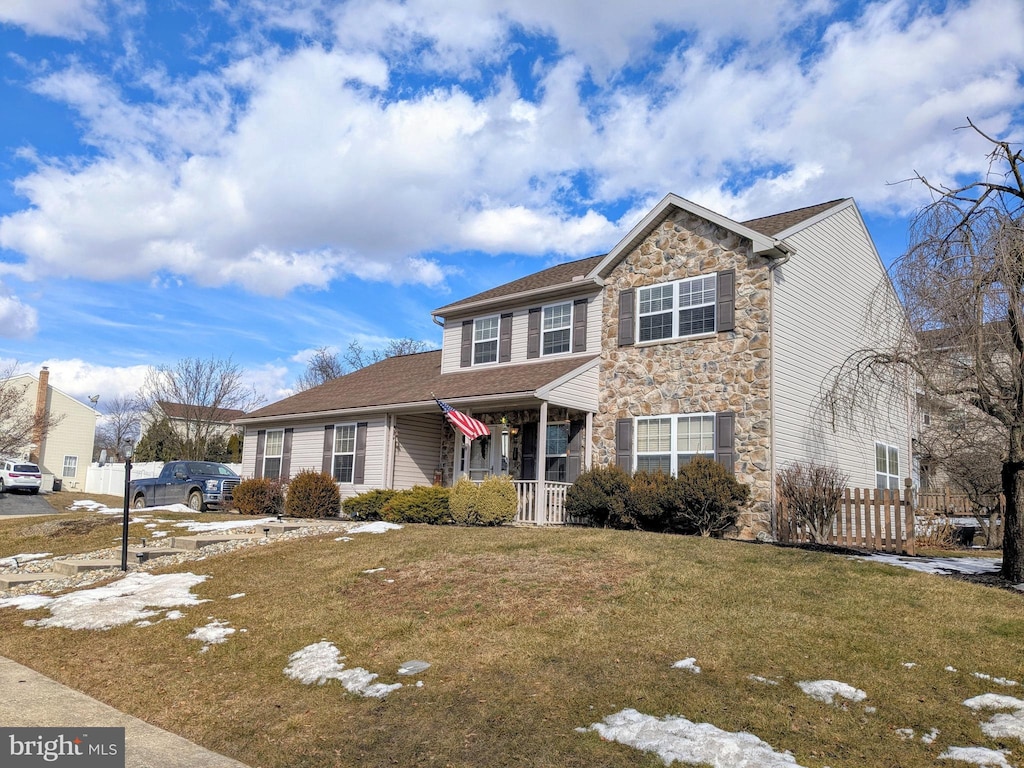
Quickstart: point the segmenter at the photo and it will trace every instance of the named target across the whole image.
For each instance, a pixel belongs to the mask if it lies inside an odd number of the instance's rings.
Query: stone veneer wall
[[[641,416],[730,411],[735,413],[736,478],[750,486],[752,501],[740,521],[738,535],[747,538],[770,528],[771,459],[770,370],[770,276],[767,259],[751,254],[748,241],[686,211],[678,211],[659,226],[611,272],[605,285],[599,409],[595,419],[595,466],[615,463],[615,429],[616,419]],[[617,335],[620,290],[713,273],[732,268],[736,270],[735,330],[703,338],[618,347]]]

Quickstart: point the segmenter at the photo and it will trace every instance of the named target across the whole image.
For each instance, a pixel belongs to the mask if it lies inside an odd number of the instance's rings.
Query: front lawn
[[[1021,688],[998,685],[992,678],[1023,679],[1024,595],[821,553],[698,538],[599,530],[408,526],[382,534],[328,535],[255,547],[174,568],[208,577],[191,592],[207,602],[183,609],[184,618],[102,631],[25,627],[24,620],[49,616],[47,609],[0,608],[0,652],[128,712],[255,767],[390,766],[660,766],[661,758],[580,730],[628,708],[656,717],[675,715],[733,732],[748,731],[804,766],[932,766],[948,746],[1006,747],[1011,765],[1024,757],[1019,740],[984,736],[980,727],[992,713],[971,711],[961,702],[985,692],[1020,696]],[[361,667],[403,687],[378,700],[347,691],[339,680],[307,685],[284,674],[291,655],[325,640],[338,649],[347,668]],[[837,680],[867,693],[864,700],[826,704],[803,693],[798,681]],[[187,635],[213,625],[238,631],[211,645]],[[404,678],[396,670],[410,660],[428,661],[430,669]],[[672,665],[690,657],[701,672]],[[931,744],[920,737],[938,731]]]

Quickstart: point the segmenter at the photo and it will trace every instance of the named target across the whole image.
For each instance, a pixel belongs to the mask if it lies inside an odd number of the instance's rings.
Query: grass
[[[675,714],[733,731],[748,730],[807,766],[931,766],[946,745],[1004,747],[1024,756],[1021,743],[983,737],[976,716],[960,704],[967,697],[990,691],[1015,694],[972,677],[971,671],[1021,679],[1020,637],[1024,634],[1024,600],[1009,592],[820,553],[687,537],[594,530],[408,526],[400,531],[336,542],[333,535],[249,549],[176,568],[211,576],[192,591],[211,602],[188,610],[184,620],[98,632],[28,628],[22,621],[47,614],[0,608],[0,653],[162,727],[254,766],[660,766],[661,759],[575,730],[629,706],[656,716]],[[380,701],[347,694],[337,682],[308,687],[283,676],[290,654],[323,638],[337,644],[348,666],[360,666],[406,686]],[[868,700],[842,709],[803,696],[795,681],[825,678],[840,680],[867,691]],[[201,644],[185,637],[212,617],[247,630],[200,654]],[[398,665],[413,658],[432,662],[420,688],[395,674]],[[940,730],[934,745],[898,739],[895,729]],[[701,675],[670,669],[674,660],[696,656]],[[8,521],[0,526],[0,557],[12,541]],[[751,674],[777,679],[778,687],[752,682]]]

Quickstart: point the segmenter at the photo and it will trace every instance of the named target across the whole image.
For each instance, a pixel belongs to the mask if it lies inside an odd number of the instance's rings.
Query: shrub
[[[565,508],[567,518],[574,523],[598,527],[633,527],[626,521],[624,501],[629,491],[629,476],[615,464],[592,469],[582,473],[566,491]]]
[[[452,522],[448,501],[449,489],[437,486],[415,486],[414,488],[396,493],[394,497],[384,504],[380,512],[382,520],[398,523],[415,523],[446,524]]]
[[[776,478],[777,488],[784,501],[784,507],[795,521],[807,529],[814,543],[823,544],[827,542],[849,478],[832,465],[822,465],[812,462],[804,463],[796,462],[778,471]]]
[[[625,519],[631,526],[640,530],[662,532],[667,530],[676,506],[676,479],[660,472],[637,471],[629,480],[629,491],[624,500]]]
[[[462,476],[452,487],[449,494],[449,505],[450,513],[454,523],[460,525],[475,525],[478,521],[478,507],[479,487],[466,476]]]
[[[324,473],[311,470],[302,470],[290,481],[285,502],[285,510],[289,516],[307,518],[322,518],[337,517],[340,511],[340,493],[338,487],[330,476]]]
[[[248,478],[240,482],[233,492],[234,505],[240,514],[257,516],[280,515],[284,510],[284,497],[282,485],[278,480],[272,480],[264,478]]]
[[[712,459],[698,455],[681,468],[675,482],[674,500],[677,507],[671,511],[669,528],[680,532],[695,531],[704,536],[719,535],[737,520],[740,506],[747,500],[749,493],[748,487],[740,483],[720,464]]]
[[[483,525],[500,525],[514,521],[518,511],[518,498],[515,487],[511,477],[504,475],[494,475],[486,478],[479,487],[476,503],[476,524]]]
[[[381,519],[381,508],[396,495],[397,491],[389,489],[375,489],[344,500],[342,504],[342,508],[344,513],[354,519],[375,521]]]

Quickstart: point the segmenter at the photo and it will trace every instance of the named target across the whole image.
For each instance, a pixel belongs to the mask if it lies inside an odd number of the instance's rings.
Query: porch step
[[[70,560],[54,561],[54,571],[63,575],[76,575],[88,571],[120,568],[121,564],[121,560],[105,559],[91,559],[87,560]]]
[[[228,542],[242,540],[263,538],[263,533],[258,534],[232,534],[208,535],[185,537],[175,537],[171,540],[173,548],[188,550],[194,550],[213,545]]]
[[[5,589],[9,589],[16,586],[56,578],[57,574],[51,571],[46,572],[41,572],[21,574],[6,574],[0,575],[0,588]]]
[[[152,547],[134,547],[136,548],[129,547],[128,552],[130,562],[140,562],[139,554],[142,555],[141,562],[145,562],[156,558],[184,553],[190,551],[182,548],[168,547],[160,547],[156,548]]]

